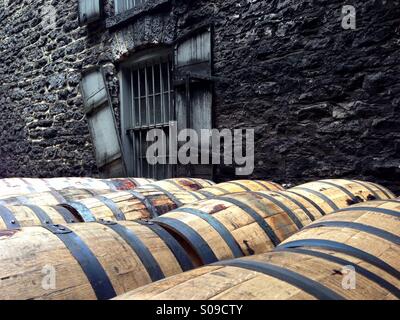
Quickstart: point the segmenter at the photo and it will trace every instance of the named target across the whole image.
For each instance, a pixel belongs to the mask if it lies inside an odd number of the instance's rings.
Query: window
[[[148,1],[146,0],[115,0],[115,11],[117,14],[125,11],[129,9],[131,9],[144,3]]]
[[[167,164],[151,165],[147,162],[146,155],[147,147],[152,143],[146,141],[146,137],[147,133],[150,129],[157,128],[163,129],[168,140],[169,126],[169,122],[176,120],[173,99],[173,89],[171,81],[172,73],[171,55],[167,54],[155,54],[144,56],[127,66],[122,68],[121,90],[122,98],[121,118],[123,133],[124,131],[123,140],[124,150],[129,174],[138,177],[146,177],[158,179],[166,178],[174,176],[174,166]],[[168,164],[168,157],[169,151],[164,155],[158,155],[164,158]]]
[[[130,176],[145,177],[160,179],[178,176],[187,176],[212,178],[213,168],[211,164],[197,165],[186,164],[170,165],[169,152],[169,141],[170,122],[175,121],[176,127],[172,132],[190,128],[200,133],[202,129],[212,129],[212,116],[213,94],[211,28],[206,26],[178,40],[174,48],[152,51],[138,52],[131,59],[120,66],[121,111],[122,144],[127,171]],[[146,152],[151,143],[146,141],[147,133],[154,128],[161,128],[164,132],[166,150],[164,155],[157,155],[158,159],[163,158],[165,164],[150,165],[146,158]],[[178,142],[178,148],[185,142]]]

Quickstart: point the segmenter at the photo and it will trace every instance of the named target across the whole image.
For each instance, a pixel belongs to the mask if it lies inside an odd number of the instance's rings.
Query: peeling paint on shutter
[[[84,101],[84,111],[86,115],[95,152],[96,162],[100,172],[105,177],[118,177],[126,175],[125,165],[123,159],[119,134],[116,125],[114,114],[111,103],[103,72],[99,66],[85,71],[82,76],[81,85],[81,90]]]

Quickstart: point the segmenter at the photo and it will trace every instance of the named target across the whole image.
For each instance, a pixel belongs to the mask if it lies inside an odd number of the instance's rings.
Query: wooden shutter
[[[126,175],[126,170],[122,152],[119,134],[117,129],[114,115],[102,68],[96,67],[88,70],[83,73],[81,83],[81,90],[84,101],[84,111],[86,115],[93,144],[95,151],[96,162],[100,172],[103,177],[118,177]]]
[[[102,15],[102,0],[79,0],[79,19],[80,25],[85,25],[96,21],[100,19]]]
[[[200,129],[212,129],[212,105],[213,101],[212,64],[212,35],[211,28],[207,27],[195,31],[179,40],[175,47],[175,58],[174,75],[176,112],[178,127],[178,131],[187,128],[195,129],[200,137]],[[187,166],[178,166],[178,175],[183,175],[198,176],[212,179],[212,165],[189,165]],[[200,149],[199,153],[209,151]]]

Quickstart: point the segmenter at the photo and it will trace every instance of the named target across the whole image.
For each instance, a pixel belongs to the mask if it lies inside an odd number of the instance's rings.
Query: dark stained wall
[[[78,87],[81,69],[92,64],[101,64],[105,67],[115,110],[118,118],[119,106],[118,64],[135,51],[154,46],[171,45],[177,37],[204,23],[212,23],[215,29],[214,46],[214,74],[222,79],[215,84],[215,124],[217,128],[252,128],[256,130],[255,161],[256,167],[252,178],[272,179],[278,182],[295,183],[326,177],[353,177],[380,182],[396,191],[400,191],[398,183],[400,176],[400,1],[367,0],[363,1],[261,0],[172,1],[150,0],[146,10],[133,17],[124,25],[109,29],[103,23],[87,28],[77,26],[77,0],[0,0],[0,69],[0,176],[16,176],[93,175],[97,172]],[[357,30],[341,29],[341,7],[351,3],[357,10]],[[233,179],[234,169],[223,166],[216,168],[217,180]],[[105,1],[106,18],[113,17],[112,1]],[[109,25],[130,17],[126,16],[108,19]],[[53,23],[45,20],[54,16]]]

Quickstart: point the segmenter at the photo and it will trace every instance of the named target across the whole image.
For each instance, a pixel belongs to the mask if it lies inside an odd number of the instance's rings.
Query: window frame
[[[91,0],[95,6],[94,10],[95,9],[89,17],[85,16],[87,13],[87,6],[84,11],[83,6],[83,2],[86,5],[85,0],[79,0],[78,3],[78,21],[80,26],[90,25],[91,24],[100,20],[104,17],[104,6],[103,1],[99,0]]]
[[[130,10],[141,7],[142,6],[151,0],[114,0],[114,6],[115,14],[120,14],[129,10]],[[122,2],[125,2],[124,6],[121,6]]]
[[[134,6],[133,8],[121,10],[115,6],[116,1],[113,1],[114,10],[114,14],[106,19],[106,28],[110,30],[117,30],[127,25],[136,21],[140,17],[146,15],[150,15],[154,12],[159,11],[162,7],[164,12],[168,12],[163,9],[168,8],[165,10],[170,10],[168,6],[171,2],[171,0],[145,0],[142,4]]]
[[[163,178],[171,177],[175,176],[176,167],[168,164],[164,165],[159,164],[152,166],[148,164],[146,170],[143,169],[143,161],[139,161],[139,158],[144,159],[145,157],[140,150],[147,145],[145,135],[148,130],[155,128],[160,128],[164,130],[168,130],[171,121],[176,121],[174,97],[173,74],[173,48],[162,48],[149,50],[136,54],[120,65],[119,81],[121,90],[120,91],[121,128],[124,154],[129,175],[138,177]],[[151,113],[149,109],[150,105],[149,100],[152,99],[152,110],[155,111],[155,101],[157,94],[154,86],[153,93],[149,95],[147,71],[145,73],[145,96],[139,94],[138,98],[134,96],[133,79],[133,74],[135,71],[139,75],[138,69],[145,69],[156,65],[160,66],[160,93],[159,91],[161,105],[160,116],[161,121],[157,123],[156,115]],[[141,101],[143,98],[146,102],[146,121],[138,124],[135,118],[136,106],[135,101]],[[168,80],[167,91],[162,86],[163,83],[160,63],[168,62]],[[167,92],[168,95],[168,115],[166,112],[164,96]],[[157,166],[162,166],[162,174]],[[138,135],[140,140],[139,144],[137,141]],[[166,155],[168,161],[168,151]],[[153,86],[155,82],[153,77]]]

